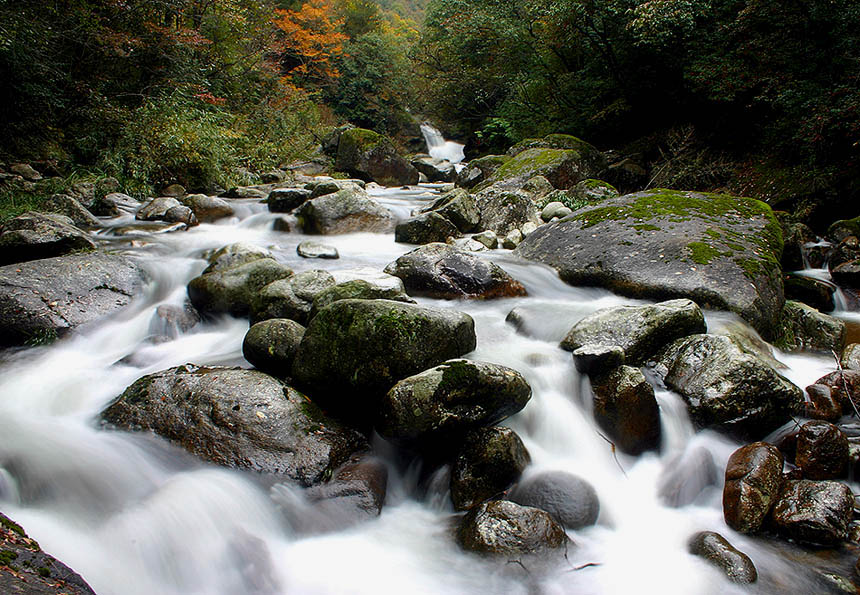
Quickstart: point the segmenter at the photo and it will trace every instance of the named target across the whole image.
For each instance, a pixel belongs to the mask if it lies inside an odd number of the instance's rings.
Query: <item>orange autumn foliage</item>
[[[343,45],[349,38],[340,31],[344,20],[337,18],[331,3],[326,0],[309,0],[298,10],[278,10],[274,23],[282,34],[276,45],[281,54],[280,60],[285,81],[300,86],[311,84],[324,84],[337,78],[339,74],[333,62],[335,58],[343,53]]]

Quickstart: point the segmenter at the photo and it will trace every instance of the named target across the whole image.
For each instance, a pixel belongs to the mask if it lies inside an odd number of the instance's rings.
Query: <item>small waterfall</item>
[[[446,160],[454,164],[459,163],[465,159],[464,150],[465,145],[451,141],[446,141],[439,130],[427,123],[422,123],[420,128],[428,148],[428,153],[434,158],[442,160]]]

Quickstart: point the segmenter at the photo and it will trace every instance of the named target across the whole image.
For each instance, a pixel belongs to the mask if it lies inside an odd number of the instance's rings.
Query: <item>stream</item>
[[[601,509],[598,525],[569,533],[576,544],[560,567],[532,574],[525,565],[494,563],[461,551],[451,536],[452,508],[443,475],[428,483],[416,464],[403,466],[377,436],[374,446],[389,462],[389,489],[380,518],[341,531],[301,534],[292,527],[285,509],[302,507],[301,492],[288,486],[269,487],[252,474],[208,465],[153,436],[101,430],[97,414],[138,377],[184,363],[249,367],[240,350],[249,322],[228,317],[205,322],[167,342],[150,340],[169,331],[154,314],[159,304],[183,305],[188,282],[205,268],[203,252],[239,241],[264,247],[297,272],[324,267],[340,279],[379,276],[384,266],[415,247],[394,243],[393,234],[357,233],[323,238],[272,231],[273,215],[258,200],[232,200],[238,216],[181,232],[120,235],[115,231],[134,222],[132,214],[110,220],[97,236],[103,243],[139,261],[152,279],[131,307],[50,346],[7,352],[0,363],[0,509],[23,526],[44,548],[80,573],[98,594],[183,594],[288,593],[292,594],[483,593],[600,594],[640,593],[683,594],[816,592],[816,587],[794,547],[735,533],[722,521],[722,476],[728,457],[740,444],[714,432],[693,430],[681,398],[666,389],[657,389],[663,427],[663,450],[634,458],[616,452],[598,432],[591,417],[588,386],[558,342],[576,321],[600,308],[636,302],[599,289],[569,287],[549,268],[517,259],[504,249],[483,253],[524,284],[529,297],[484,301],[417,300],[422,304],[465,311],[475,318],[478,346],[467,358],[500,363],[522,372],[534,390],[527,408],[505,422],[521,436],[533,459],[527,474],[550,469],[565,470],[588,479],[599,493]],[[749,588],[732,585],[718,569],[687,553],[687,539],[701,529],[717,531],[754,560],[760,580]],[[714,459],[718,482],[701,490],[689,505],[674,509],[659,497],[668,473],[681,472],[695,487],[702,470],[695,464],[703,450]],[[405,189],[368,188],[371,195],[402,219],[437,195],[438,186],[427,185]],[[802,388],[835,368],[831,356],[776,353],[788,378]],[[307,260],[296,256],[296,244],[310,238],[337,247],[340,260]],[[725,312],[707,312],[709,332],[721,333],[744,323]],[[525,336],[504,319],[515,306],[527,311]]]

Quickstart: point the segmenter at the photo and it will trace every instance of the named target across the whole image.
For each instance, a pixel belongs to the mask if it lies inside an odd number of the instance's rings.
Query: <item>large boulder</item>
[[[473,196],[466,191],[458,188],[445,193],[431,205],[421,212],[435,212],[444,217],[455,225],[458,230],[463,233],[468,233],[475,230],[481,219],[481,214]]]
[[[307,325],[311,318],[315,298],[321,293],[337,284],[336,279],[326,270],[311,270],[299,273],[292,277],[274,281],[261,289],[254,297],[251,303],[250,313],[251,322],[255,323],[272,318],[285,318],[293,320],[303,325]]]
[[[436,212],[427,212],[405,220],[397,224],[395,231],[395,241],[399,243],[414,244],[426,244],[436,242],[445,242],[450,237],[459,237],[459,231],[453,223],[443,216]]]
[[[516,251],[517,255],[555,267],[563,280],[573,285],[597,285],[631,297],[657,299],[687,297],[706,307],[734,311],[746,320],[768,340],[777,336],[784,300],[779,260],[783,248],[780,228],[769,206],[756,200],[723,195],[667,190],[650,190],[604,201],[598,205],[584,208],[560,221],[542,226],[526,238]]]
[[[6,346],[48,342],[79,326],[116,312],[129,305],[142,289],[147,276],[134,262],[123,257],[99,252],[93,252],[39,260],[0,267],[0,323],[4,331],[0,334],[0,345]]]
[[[320,483],[353,454],[368,448],[366,440],[358,433],[342,426],[325,416],[300,393],[277,379],[257,371],[234,368],[208,368],[188,364],[145,376],[131,385],[102,412],[102,419],[118,428],[151,431],[205,460],[225,466],[285,476],[306,486]]]
[[[450,486],[452,501],[456,510],[466,510],[505,491],[518,479],[530,461],[530,456],[520,437],[511,428],[501,427],[487,427],[470,431],[466,436],[456,456],[451,473]]]
[[[199,312],[210,315],[225,314],[236,316],[244,316],[248,314],[259,291],[272,282],[292,276],[294,271],[271,258],[259,258],[243,264],[222,270],[205,273],[191,280],[188,285],[188,295],[191,302]]]
[[[197,220],[201,223],[210,223],[220,219],[233,216],[234,210],[232,206],[224,199],[212,196],[208,196],[203,194],[193,194],[180,199],[181,203],[190,208],[193,212]]]
[[[770,524],[777,532],[785,537],[799,542],[817,545],[833,546],[846,538],[849,524],[852,520],[855,500],[852,491],[849,486],[843,483],[831,481],[787,480],[783,484],[771,515]]]
[[[163,220],[166,213],[173,207],[181,206],[181,204],[176,198],[170,197],[159,197],[151,200],[144,204],[136,213],[136,219],[144,221],[156,221]]]
[[[449,161],[445,159],[439,159],[426,155],[416,155],[410,160],[410,164],[421,174],[423,174],[428,182],[453,182],[456,178],[457,173],[454,165]]]
[[[524,287],[496,264],[473,254],[442,243],[431,243],[416,249],[400,257],[385,268],[385,272],[402,279],[407,290],[411,294],[446,299],[468,298],[473,299],[491,299],[501,297],[521,296],[526,294]]]
[[[506,189],[497,186],[493,186],[483,190],[475,195],[475,202],[480,215],[479,229],[484,230],[490,230],[503,237],[515,230],[519,230],[528,223],[541,224],[540,212],[536,204],[528,194],[521,191]]]
[[[98,218],[85,207],[76,199],[70,196],[63,194],[55,194],[45,203],[44,208],[51,212],[66,216],[71,219],[76,226],[83,228],[98,228],[101,224]]]
[[[625,361],[635,365],[643,364],[665,346],[675,340],[693,334],[700,334],[706,331],[704,316],[700,308],[692,300],[678,299],[652,305],[634,306],[619,306],[602,309],[584,318],[572,327],[561,344],[562,349],[573,351],[586,345],[598,345],[606,347],[618,346],[624,351]]]
[[[376,426],[380,435],[393,442],[421,450],[437,450],[460,442],[466,433],[472,429],[495,424],[521,410],[531,398],[531,387],[518,371],[496,364],[459,359],[449,361],[397,382],[381,400]]]
[[[95,249],[96,245],[87,234],[76,227],[71,219],[62,215],[33,212],[27,212],[8,221],[0,227],[0,265],[29,261],[60,256],[77,251],[87,251]]]
[[[459,543],[464,549],[480,553],[510,556],[514,555],[531,554],[564,547],[569,542],[564,530],[547,512],[534,508],[521,506],[512,502],[502,500],[488,502],[475,507],[465,515],[457,534]]]
[[[288,213],[299,207],[311,198],[312,191],[304,188],[279,188],[271,191],[268,196],[267,201],[268,208],[270,212],[281,213]]]
[[[202,274],[222,271],[263,258],[273,258],[273,254],[269,251],[263,248],[250,244],[240,242],[227,245],[219,249],[204,255],[208,263]]]
[[[600,505],[597,493],[593,486],[585,480],[575,475],[562,471],[545,471],[527,477],[511,491],[508,498],[512,501],[522,505],[538,508],[547,512],[566,528],[574,530],[595,524],[599,515]]]
[[[472,188],[485,181],[502,165],[512,158],[506,155],[488,155],[470,161],[457,175],[455,182],[460,187],[467,189]]]
[[[415,301],[407,295],[401,280],[395,277],[389,277],[383,280],[352,279],[340,282],[319,292],[314,296],[311,311],[311,317],[315,316],[319,311],[334,302],[345,299],[363,299],[367,300],[378,299],[383,299],[415,304]]]
[[[377,402],[397,381],[474,350],[476,343],[474,322],[470,316],[456,311],[434,309],[388,300],[367,300],[348,299],[337,301],[322,309],[309,324],[298,350],[293,366],[293,377],[313,399],[333,412],[356,415],[363,419],[373,419]]]
[[[619,366],[611,371],[591,377],[594,395],[593,410],[595,421],[606,432],[609,439],[622,451],[629,454],[636,455],[648,450],[659,450],[662,436],[662,432],[659,409],[652,387],[638,368],[627,366]]]
[[[347,172],[366,181],[373,181],[383,185],[394,186],[418,184],[419,172],[402,157],[398,155],[394,146],[386,137],[369,130],[358,128],[343,131],[340,135],[334,169]]]
[[[783,318],[786,331],[782,347],[793,350],[798,349],[804,349],[831,352],[841,352],[846,334],[846,327],[844,322],[827,314],[823,314],[814,308],[803,303],[789,300],[785,304]]]
[[[349,233],[361,231],[372,232],[387,232],[394,226],[394,220],[390,211],[369,197],[365,191],[358,187],[344,189],[306,201],[296,211],[296,215],[305,233],[327,235]]]
[[[790,416],[800,411],[804,400],[803,391],[778,373],[770,366],[744,347],[742,343],[732,337],[703,334],[680,339],[669,345],[659,357],[657,372],[662,374],[666,385],[680,394],[687,404],[691,418],[699,427],[713,427],[745,436],[760,437],[789,420]]]
[[[741,447],[732,454],[727,463],[723,496],[723,509],[725,522],[733,529],[742,533],[752,533],[759,530],[777,499],[782,481],[783,455],[775,446],[762,442],[758,442]]]

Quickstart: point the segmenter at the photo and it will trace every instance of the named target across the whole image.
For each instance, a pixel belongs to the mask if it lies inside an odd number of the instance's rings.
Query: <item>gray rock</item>
[[[417,170],[426,177],[428,182],[453,182],[456,178],[456,171],[454,165],[446,160],[438,159],[428,156],[416,156],[410,160],[410,164]]]
[[[609,371],[621,366],[625,363],[625,354],[623,349],[616,345],[604,345],[588,343],[574,350],[573,355],[574,363],[577,370],[581,373],[592,375],[598,375]]]
[[[305,186],[305,189],[311,190],[310,199],[335,193],[341,190],[354,190],[358,189],[362,190],[366,189],[366,184],[363,180],[355,179],[340,179],[324,178],[310,183]]]
[[[501,237],[503,237],[512,231],[521,229],[527,222],[540,223],[538,208],[530,196],[523,192],[506,190],[495,187],[490,187],[474,195],[477,208],[481,215],[479,226],[480,230],[491,230]]]
[[[540,216],[543,221],[548,222],[555,218],[562,218],[572,214],[572,210],[559,201],[554,201],[547,204],[542,210]]]
[[[191,209],[199,222],[204,223],[211,223],[224,218],[234,216],[234,208],[225,200],[217,197],[201,194],[191,194],[180,200],[183,204]]]
[[[293,378],[307,389],[311,398],[334,412],[341,412],[367,419],[375,415],[377,402],[397,381],[474,350],[476,343],[473,319],[465,314],[448,310],[440,310],[387,300],[364,300],[348,299],[335,302],[320,311],[309,324],[293,364]]]
[[[24,178],[26,181],[38,181],[42,179],[42,175],[35,169],[31,165],[22,163],[17,163],[9,166],[9,171]]]
[[[186,228],[197,226],[199,223],[192,209],[183,205],[172,207],[166,211],[162,219],[167,222],[178,223],[182,223],[186,225]]]
[[[319,311],[334,302],[345,299],[383,299],[409,303],[416,302],[406,294],[403,286],[399,279],[394,278],[398,283],[394,284],[364,279],[356,279],[340,282],[335,285],[325,288],[314,296],[311,311],[311,317],[315,316]]]
[[[511,429],[504,427],[488,427],[470,431],[466,436],[454,461],[450,482],[451,497],[455,510],[467,510],[478,504],[504,492],[517,480],[531,460],[530,455],[518,435]]]
[[[798,432],[796,446],[795,464],[800,468],[804,478],[815,480],[833,479],[845,476],[848,468],[849,452],[849,442],[844,433],[836,426],[825,421],[811,421],[805,423]]]
[[[252,325],[244,338],[242,348],[244,358],[256,368],[277,377],[286,377],[289,373],[297,350],[306,328],[291,319],[270,319]]]
[[[460,545],[466,550],[481,553],[507,556],[537,553],[564,547],[568,543],[568,539],[563,529],[544,511],[519,505],[508,501],[490,501],[477,506],[467,513],[462,522],[457,535]]]
[[[783,484],[771,516],[771,525],[781,536],[803,543],[815,545],[833,546],[846,539],[848,527],[853,515],[854,497],[849,486],[843,483],[831,481],[787,480]]]
[[[390,230],[394,224],[393,216],[386,208],[368,197],[364,191],[357,187],[352,189],[346,189],[309,200],[296,210],[296,214],[305,233],[326,235],[348,233],[360,231],[375,232],[384,232]]]
[[[264,258],[273,258],[273,254],[268,250],[249,244],[240,242],[225,246],[209,254],[205,255],[206,259],[209,264],[203,273],[207,273],[223,271],[247,263]]]
[[[188,297],[199,312],[206,315],[229,314],[235,316],[245,316],[250,312],[252,303],[256,298],[258,292],[273,281],[290,277],[294,274],[290,268],[270,258],[261,258],[229,268],[203,274],[191,280],[188,285]]]
[[[45,204],[46,210],[65,216],[71,219],[76,226],[83,228],[96,228],[101,226],[100,220],[96,217],[76,199],[70,196],[63,194],[54,194]]]
[[[31,211],[5,222],[0,229],[0,265],[36,260],[60,256],[74,252],[94,250],[96,246],[86,233],[75,227],[71,219],[61,215],[40,213]]]
[[[527,148],[520,142],[507,153],[513,157],[501,166],[484,182],[488,184],[498,183],[510,188],[520,188],[530,179],[539,175],[544,177],[556,188],[569,188],[581,180],[598,175],[606,166],[605,157],[594,147],[583,141],[578,141],[576,148],[553,148],[531,138],[532,144]]]
[[[609,439],[622,451],[628,454],[637,455],[649,450],[659,450],[662,436],[659,408],[652,388],[639,369],[628,366],[620,366],[612,370],[592,377],[592,386],[594,394],[593,407],[595,421],[606,433]]]
[[[547,512],[567,529],[575,530],[595,524],[599,515],[600,505],[597,493],[593,486],[585,480],[575,475],[562,471],[546,471],[528,477],[522,481],[510,492],[509,499],[522,505],[538,508]]]
[[[399,243],[414,244],[426,244],[436,242],[444,242],[450,237],[455,237],[459,236],[459,231],[455,225],[445,217],[436,212],[427,212],[398,223],[395,229],[395,241]]]
[[[266,286],[256,295],[251,304],[251,319],[252,323],[274,318],[289,318],[305,326],[310,321],[315,298],[325,290],[336,285],[336,280],[329,272],[322,270],[313,270],[300,273],[290,278],[278,280]]]
[[[469,162],[464,169],[459,172],[455,181],[457,186],[468,189],[474,187],[488,179],[500,166],[511,159],[508,155],[488,155]]]
[[[712,427],[747,436],[763,436],[800,411],[803,403],[803,392],[771,367],[749,352],[735,338],[715,335],[693,335],[671,343],[659,357],[657,372],[663,374],[666,385],[680,394],[687,403],[691,418],[699,427]]]
[[[361,435],[326,417],[300,393],[277,379],[257,371],[234,368],[208,368],[188,364],[143,377],[134,383],[102,412],[102,419],[119,428],[151,431],[205,460],[224,466],[283,476],[307,486],[320,483],[353,454],[369,447]]]
[[[543,176],[538,175],[528,180],[520,189],[528,193],[535,199],[538,199],[543,197],[555,190],[554,186]]]
[[[436,450],[458,443],[469,430],[498,423],[522,409],[531,398],[531,388],[519,372],[501,365],[459,359],[449,361],[397,382],[381,400],[376,426],[380,435],[393,442],[420,450]]]
[[[231,188],[221,196],[228,198],[239,199],[266,199],[268,195],[267,191],[257,187],[251,186],[246,186],[244,187],[235,187]]]
[[[767,443],[758,442],[741,447],[732,454],[727,464],[723,497],[723,510],[726,523],[733,529],[741,533],[753,533],[759,530],[777,499],[782,481],[783,456],[777,448]]]
[[[624,196],[581,209],[563,220],[542,226],[525,240],[516,251],[517,255],[555,267],[564,281],[573,285],[596,285],[636,298],[665,299],[671,297],[687,297],[706,307],[732,310],[746,320],[768,340],[777,337],[784,300],[779,258],[782,243],[780,229],[769,207],[759,201],[729,196],[665,190],[652,190]]]
[[[502,248],[513,250],[522,242],[523,238],[522,232],[518,229],[514,229],[507,233],[502,241]]]
[[[480,243],[489,249],[494,249],[498,248],[499,244],[498,238],[495,232],[491,230],[486,230],[482,232],[474,235],[471,238]]]
[[[288,213],[299,207],[305,202],[311,198],[311,190],[300,188],[281,188],[272,190],[268,195],[267,202],[269,211],[277,213]]]
[[[354,128],[343,132],[340,136],[335,163],[335,170],[348,172],[352,175],[367,181],[374,181],[382,185],[391,186],[418,184],[419,172],[397,153],[393,143],[385,137],[366,129]]]
[[[528,222],[523,225],[520,231],[523,238],[525,238],[536,230],[538,226],[535,222]]]
[[[840,352],[844,343],[846,332],[845,322],[822,313],[817,310],[803,303],[792,301],[786,301],[783,316],[787,339],[783,347],[793,350],[804,349],[829,352],[833,351]]]
[[[736,583],[747,584],[756,582],[758,577],[755,565],[749,557],[735,548],[723,537],[717,533],[709,531],[704,531],[694,535],[688,543],[688,551],[692,554],[702,558],[719,568],[731,581]]]
[[[96,198],[90,205],[88,210],[94,215],[101,217],[115,217],[121,215],[123,211],[128,212],[135,212],[140,208],[141,204],[138,200],[126,194],[118,192],[112,192],[100,198]]]
[[[421,295],[444,299],[468,298],[489,299],[503,297],[521,296],[527,294],[522,284],[512,278],[497,265],[472,253],[466,252],[441,243],[432,243],[416,249],[402,256],[385,268],[385,272],[400,278],[411,295]]]
[[[455,225],[460,232],[469,233],[477,227],[482,218],[474,197],[463,189],[454,189],[444,194],[423,212],[435,212],[444,217]]]
[[[338,259],[339,255],[338,251],[335,247],[311,241],[306,241],[300,243],[297,247],[297,254],[304,258]]]
[[[0,345],[6,346],[49,342],[77,327],[116,312],[130,304],[135,296],[139,295],[146,279],[145,273],[133,262],[123,257],[96,252],[45,259],[0,267],[0,323],[4,331],[0,335]]]
[[[176,198],[168,197],[159,197],[151,200],[144,204],[138,211],[136,215],[136,220],[147,221],[153,221],[164,220],[164,217],[168,210],[174,207],[181,206],[181,204]]]

